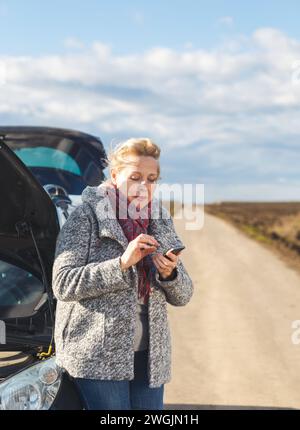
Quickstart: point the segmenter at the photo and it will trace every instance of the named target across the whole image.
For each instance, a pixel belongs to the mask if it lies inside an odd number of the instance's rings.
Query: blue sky
[[[42,2],[38,0],[10,0],[0,2],[1,26],[0,30],[2,54],[42,54],[64,52],[63,41],[71,36],[79,39],[87,44],[99,40],[112,46],[115,54],[134,52],[141,52],[156,45],[181,49],[187,43],[193,43],[195,47],[213,47],[223,38],[235,33],[249,34],[259,27],[274,27],[283,31],[291,37],[300,38],[299,14],[300,10],[299,1],[257,0],[246,2],[239,0],[208,1],[194,0],[170,0],[138,1],[114,0],[110,1],[88,0],[84,2],[77,0],[53,0],[49,2]]]
[[[162,147],[162,175],[165,182],[204,183],[206,201],[227,200],[299,200],[299,179],[300,33],[299,19],[300,5],[298,1],[151,1],[99,1],[55,0],[50,2],[11,0],[0,0],[0,123],[56,126],[73,128],[99,135],[108,149],[111,142],[134,136],[150,136]]]

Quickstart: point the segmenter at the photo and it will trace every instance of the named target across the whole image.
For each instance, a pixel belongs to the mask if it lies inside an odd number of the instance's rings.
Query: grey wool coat
[[[138,276],[135,264],[125,271],[121,271],[120,258],[129,243],[117,219],[103,183],[96,187],[87,186],[82,193],[82,202],[71,214],[61,229],[57,238],[53,274],[53,291],[57,301],[54,336],[57,364],[65,369],[72,377],[115,380],[134,380],[134,336],[138,291]],[[154,388],[171,381],[171,336],[167,311],[167,304],[175,306],[185,306],[190,300],[193,293],[193,283],[181,260],[178,261],[176,278],[172,280],[160,280],[157,270],[151,281],[151,291],[148,308],[149,334],[148,357],[148,379],[149,387]],[[152,214],[147,233],[153,235],[160,244],[157,251],[162,253],[171,247],[183,244],[176,233],[170,213],[157,198],[152,198]]]

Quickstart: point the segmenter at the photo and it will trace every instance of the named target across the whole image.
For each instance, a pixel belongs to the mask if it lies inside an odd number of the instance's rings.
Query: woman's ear
[[[115,169],[111,169],[110,174],[112,183],[115,185],[116,185],[116,173]]]

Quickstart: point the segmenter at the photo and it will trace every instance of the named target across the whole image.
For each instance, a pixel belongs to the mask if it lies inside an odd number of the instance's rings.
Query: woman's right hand
[[[157,241],[153,236],[146,234],[140,234],[134,239],[130,241],[125,251],[121,257],[121,267],[123,271],[134,265],[140,260],[147,255],[155,251],[159,245]]]

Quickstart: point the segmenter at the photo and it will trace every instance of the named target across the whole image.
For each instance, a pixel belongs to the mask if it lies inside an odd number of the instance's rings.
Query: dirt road
[[[165,400],[166,408],[176,405],[199,407],[228,405],[232,407],[237,406],[277,407],[300,408],[300,344],[292,343],[292,322],[300,319],[300,276],[287,266],[275,255],[244,235],[226,222],[211,215],[205,213],[203,229],[196,231],[186,231],[184,221],[175,220],[176,229],[187,248],[182,254],[182,259],[194,282],[194,294],[189,304],[183,307],[168,306],[172,340],[172,381],[165,385]]]

